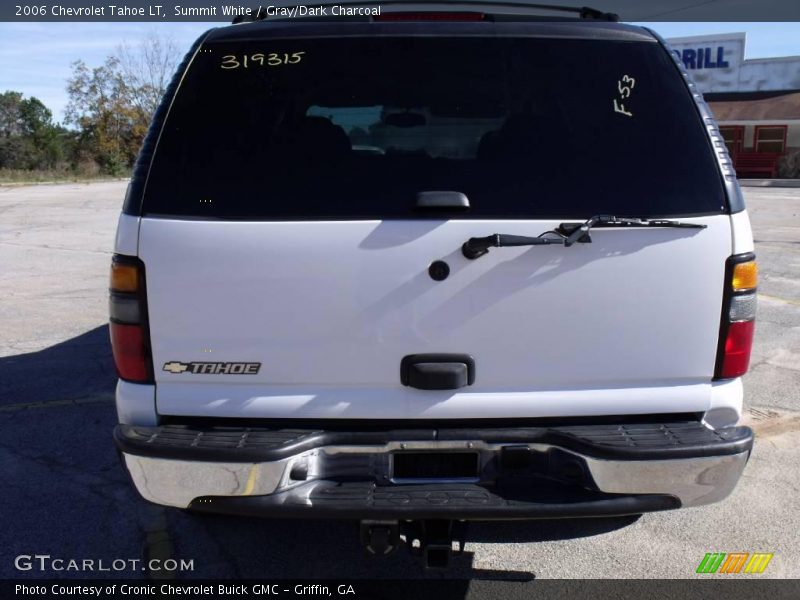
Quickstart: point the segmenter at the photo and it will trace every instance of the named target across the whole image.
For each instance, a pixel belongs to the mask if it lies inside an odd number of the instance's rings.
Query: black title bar
[[[573,600],[607,598],[622,600],[639,600],[643,598],[679,598],[683,600],[707,600],[712,597],[728,600],[749,600],[767,597],[771,600],[796,599],[796,581],[749,579],[728,575],[714,579],[714,574],[703,580],[536,580],[532,574],[513,572],[492,572],[473,570],[471,579],[442,579],[431,573],[430,579],[358,580],[239,580],[176,579],[172,580],[115,580],[111,579],[79,580],[40,580],[34,579],[0,580],[0,595],[4,600],[30,598],[53,600],[92,598],[106,600],[168,598],[178,600],[213,600],[219,598],[234,600],[238,598],[329,600],[392,600],[396,599],[433,600],[490,599],[517,600],[538,598]]]
[[[291,18],[323,16],[332,20],[354,16],[346,7],[363,7],[365,3],[334,2],[329,0],[305,3],[280,0],[271,2],[239,0],[226,1],[213,0],[5,0],[0,5],[0,21],[13,22],[112,22],[116,21],[139,22],[208,22],[229,23],[238,15],[260,12]],[[547,0],[540,3],[558,6],[582,6],[586,4],[599,11],[617,14],[621,21],[635,22],[691,22],[800,21],[800,3],[796,0],[657,0]],[[454,1],[436,2],[432,0],[401,3],[396,0],[373,3],[384,12],[408,7],[408,11],[474,9]],[[566,18],[563,12],[540,10],[543,16]],[[499,3],[497,10],[504,12],[514,11],[513,7]],[[299,7],[290,15],[280,9],[288,7]]]

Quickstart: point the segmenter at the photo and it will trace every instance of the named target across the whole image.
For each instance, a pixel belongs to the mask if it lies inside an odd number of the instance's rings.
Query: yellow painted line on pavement
[[[800,300],[783,298],[781,297],[773,296],[761,293],[758,293],[758,297],[768,300],[791,304],[796,306],[800,306]]]

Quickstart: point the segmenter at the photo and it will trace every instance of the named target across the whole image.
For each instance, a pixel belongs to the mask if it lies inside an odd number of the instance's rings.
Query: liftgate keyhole
[[[450,273],[450,269],[449,265],[445,261],[438,260],[431,263],[429,267],[428,272],[431,278],[436,281],[442,281],[448,277]]]

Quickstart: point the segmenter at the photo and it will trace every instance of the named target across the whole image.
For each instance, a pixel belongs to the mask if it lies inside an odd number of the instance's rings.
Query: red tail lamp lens
[[[147,363],[143,332],[141,325],[129,325],[111,322],[110,327],[111,342],[115,364],[119,377],[131,381],[147,381]]]
[[[727,336],[725,341],[723,361],[720,376],[722,378],[734,378],[744,375],[748,369],[754,334],[754,321],[742,321],[731,323],[728,328]]]

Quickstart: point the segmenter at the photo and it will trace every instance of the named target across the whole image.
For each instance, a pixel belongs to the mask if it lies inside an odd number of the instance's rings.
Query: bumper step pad
[[[680,507],[680,502],[672,496],[659,494],[635,495],[613,495],[569,487],[538,479],[512,489],[494,490],[477,485],[459,484],[406,485],[398,487],[380,486],[370,482],[346,482],[316,481],[268,496],[238,497],[201,497],[192,502],[190,509],[200,512],[223,513],[258,517],[360,519],[479,519],[552,518],[594,516],[621,516]]]
[[[690,422],[549,427],[394,430],[390,431],[331,431],[250,427],[197,427],[178,425],[147,427],[120,425],[115,429],[115,439],[120,451],[133,455],[192,460],[215,460],[233,462],[269,461],[279,460],[306,450],[332,445],[375,445],[398,441],[478,440],[489,443],[546,443],[599,459],[637,460],[682,458],[736,454],[751,449],[753,432],[745,426],[713,430],[696,421]]]

